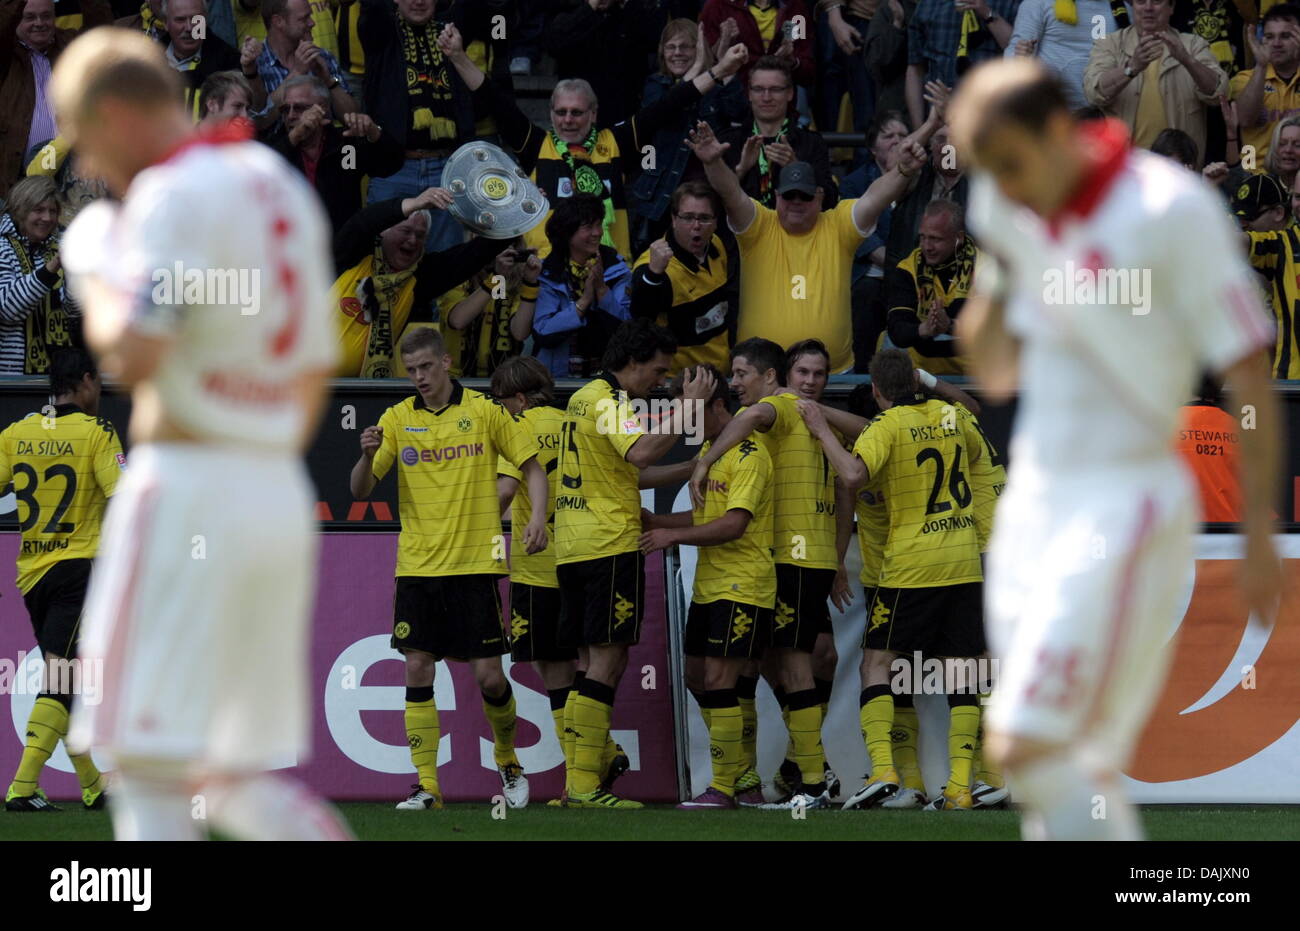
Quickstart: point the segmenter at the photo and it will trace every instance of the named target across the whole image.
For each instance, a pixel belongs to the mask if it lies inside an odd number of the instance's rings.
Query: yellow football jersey
[[[374,476],[381,480],[396,462],[398,470],[400,532],[396,576],[439,576],[488,573],[504,574],[507,570],[496,486],[498,456],[520,467],[537,453],[531,434],[499,403],[454,381],[449,403],[431,411],[417,395],[391,407],[379,418],[384,437],[371,465]]]
[[[949,402],[917,398],[898,403],[874,419],[858,438],[852,450],[868,468],[869,482],[884,489],[889,516],[889,528],[878,585],[893,588],[920,588],[981,581],[982,577],[972,484],[968,475],[983,452],[983,439]]]
[[[585,385],[571,396],[564,416],[559,459],[560,484],[555,497],[557,565],[586,561],[638,550],[641,531],[639,469],[626,460],[626,454],[645,431],[627,394],[608,372]]]
[[[728,451],[709,469],[704,507],[693,512],[693,523],[698,526],[720,518],[733,509],[742,509],[751,513],[751,520],[741,538],[726,544],[699,547],[692,601],[703,604],[723,599],[765,608],[774,608],[776,590],[775,567],[773,556],[773,465],[765,447],[750,437]]]
[[[1006,475],[1003,459],[980,426],[976,417],[964,405],[956,405],[958,414],[981,439],[983,455],[972,465],[971,474],[974,490],[974,504],[978,543],[981,552],[986,551],[991,532],[996,504],[1005,487]]]
[[[762,399],[776,411],[776,419],[767,433],[769,452],[774,448],[775,563],[814,568],[838,569],[835,517],[835,474],[818,440],[812,436],[797,409],[798,395],[788,392]]]
[[[498,474],[516,479],[519,484],[511,506],[512,544],[510,556],[510,575],[512,581],[539,587],[557,588],[554,539],[555,501],[558,483],[558,456],[564,413],[550,405],[527,408],[519,416],[520,422],[527,428],[534,439],[537,461],[547,473],[550,491],[548,518],[552,539],[545,550],[529,555],[522,544],[522,531],[531,518],[531,503],[528,488],[521,471],[504,459],[498,459]]]
[[[884,550],[889,531],[889,516],[884,493],[878,485],[870,485],[858,491],[855,507],[857,523],[857,532],[862,560],[860,580],[864,587],[874,587],[878,585]]]
[[[116,430],[107,419],[89,416],[74,404],[63,404],[41,413],[32,413],[0,432],[0,488],[12,481],[22,542],[17,564],[17,588],[25,595],[54,564],[67,559],[93,558],[98,548],[102,515],[126,461]]]

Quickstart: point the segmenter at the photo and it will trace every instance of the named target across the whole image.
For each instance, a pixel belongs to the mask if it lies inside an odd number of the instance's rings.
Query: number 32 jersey
[[[0,432],[0,488],[13,482],[22,545],[17,562],[17,587],[25,595],[54,564],[67,559],[92,559],[98,550],[102,515],[126,462],[118,436],[109,420],[89,416],[70,403],[42,413],[32,413]]]
[[[873,419],[854,444],[853,453],[868,467],[869,484],[883,491],[889,515],[889,532],[884,548],[878,585],[891,588],[917,588],[943,586],[982,581],[982,575],[971,465],[982,457],[984,440],[950,403],[918,396],[913,400],[901,401]]]

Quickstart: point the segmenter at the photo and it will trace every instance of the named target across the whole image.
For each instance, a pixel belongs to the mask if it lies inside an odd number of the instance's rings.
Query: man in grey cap
[[[832,209],[822,213],[823,188],[817,185],[813,165],[802,161],[789,162],[780,172],[775,210],[761,205],[744,193],[735,174],[722,158],[730,144],[719,142],[707,124],[701,122],[689,140],[713,187],[722,198],[730,227],[736,235],[741,257],[741,301],[737,341],[760,336],[786,347],[809,337],[821,340],[830,351],[830,373],[849,371],[853,364],[850,290],[852,258],[861,241],[870,235],[881,212],[905,193],[909,180],[925,161],[925,151],[917,144],[901,146],[894,165],[855,200],[843,200]]]

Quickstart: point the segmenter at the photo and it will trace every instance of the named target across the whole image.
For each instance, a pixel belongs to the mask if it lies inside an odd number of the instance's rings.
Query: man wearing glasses
[[[744,44],[735,43],[715,65],[688,82],[684,80],[660,100],[611,128],[599,128],[596,94],[588,82],[579,78],[558,81],[551,96],[551,129],[534,125],[519,109],[507,88],[497,86],[467,57],[459,32],[451,25],[439,36],[439,48],[474,95],[477,108],[488,111],[497,123],[503,142],[513,149],[521,165],[554,205],[561,199],[585,192],[601,198],[605,206],[603,244],[614,248],[621,256],[631,257],[625,186],[629,176],[648,158],[671,158],[671,152],[656,152],[648,144],[663,121],[691,105],[743,66],[749,57]],[[543,223],[524,235],[526,243],[544,258],[551,249]]]
[[[671,226],[665,236],[653,242],[635,263],[631,288],[631,315],[650,318],[674,333],[678,346],[672,365],[673,374],[702,363],[725,370],[730,350],[730,326],[737,308],[738,261],[729,252],[716,232],[722,204],[716,192],[702,181],[685,182],[674,191],[670,202]]]
[[[753,122],[725,130],[720,135],[721,141],[731,146],[724,159],[739,177],[742,191],[765,207],[775,208],[778,176],[784,167],[797,161],[810,163],[814,168],[818,185],[824,190],[823,209],[832,209],[838,201],[838,189],[831,172],[829,151],[820,133],[800,127],[792,117],[795,86],[790,63],[773,55],[761,57],[751,68],[748,78],[748,98],[753,115]]]
[[[693,150],[705,167],[709,182],[722,198],[731,230],[735,231],[741,262],[740,286],[746,300],[738,318],[738,341],[760,336],[787,347],[807,338],[819,339],[829,350],[831,374],[848,371],[853,364],[850,288],[852,259],[863,239],[870,235],[881,212],[905,192],[908,182],[925,160],[925,152],[917,143],[900,142],[895,166],[873,183],[862,196],[823,213],[824,190],[811,163],[796,161],[786,165],[778,175],[776,209],[767,208],[745,194],[734,172],[722,160],[729,145],[718,140],[709,126],[701,121],[690,139]]]

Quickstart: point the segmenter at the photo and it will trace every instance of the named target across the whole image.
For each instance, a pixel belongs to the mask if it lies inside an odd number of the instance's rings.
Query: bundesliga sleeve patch
[[[125,470],[126,466],[126,458],[124,453],[118,453],[114,455],[120,470]]]
[[[622,427],[623,431],[629,433],[636,432],[640,432],[641,426],[639,420],[634,417],[626,420],[622,423]]]

